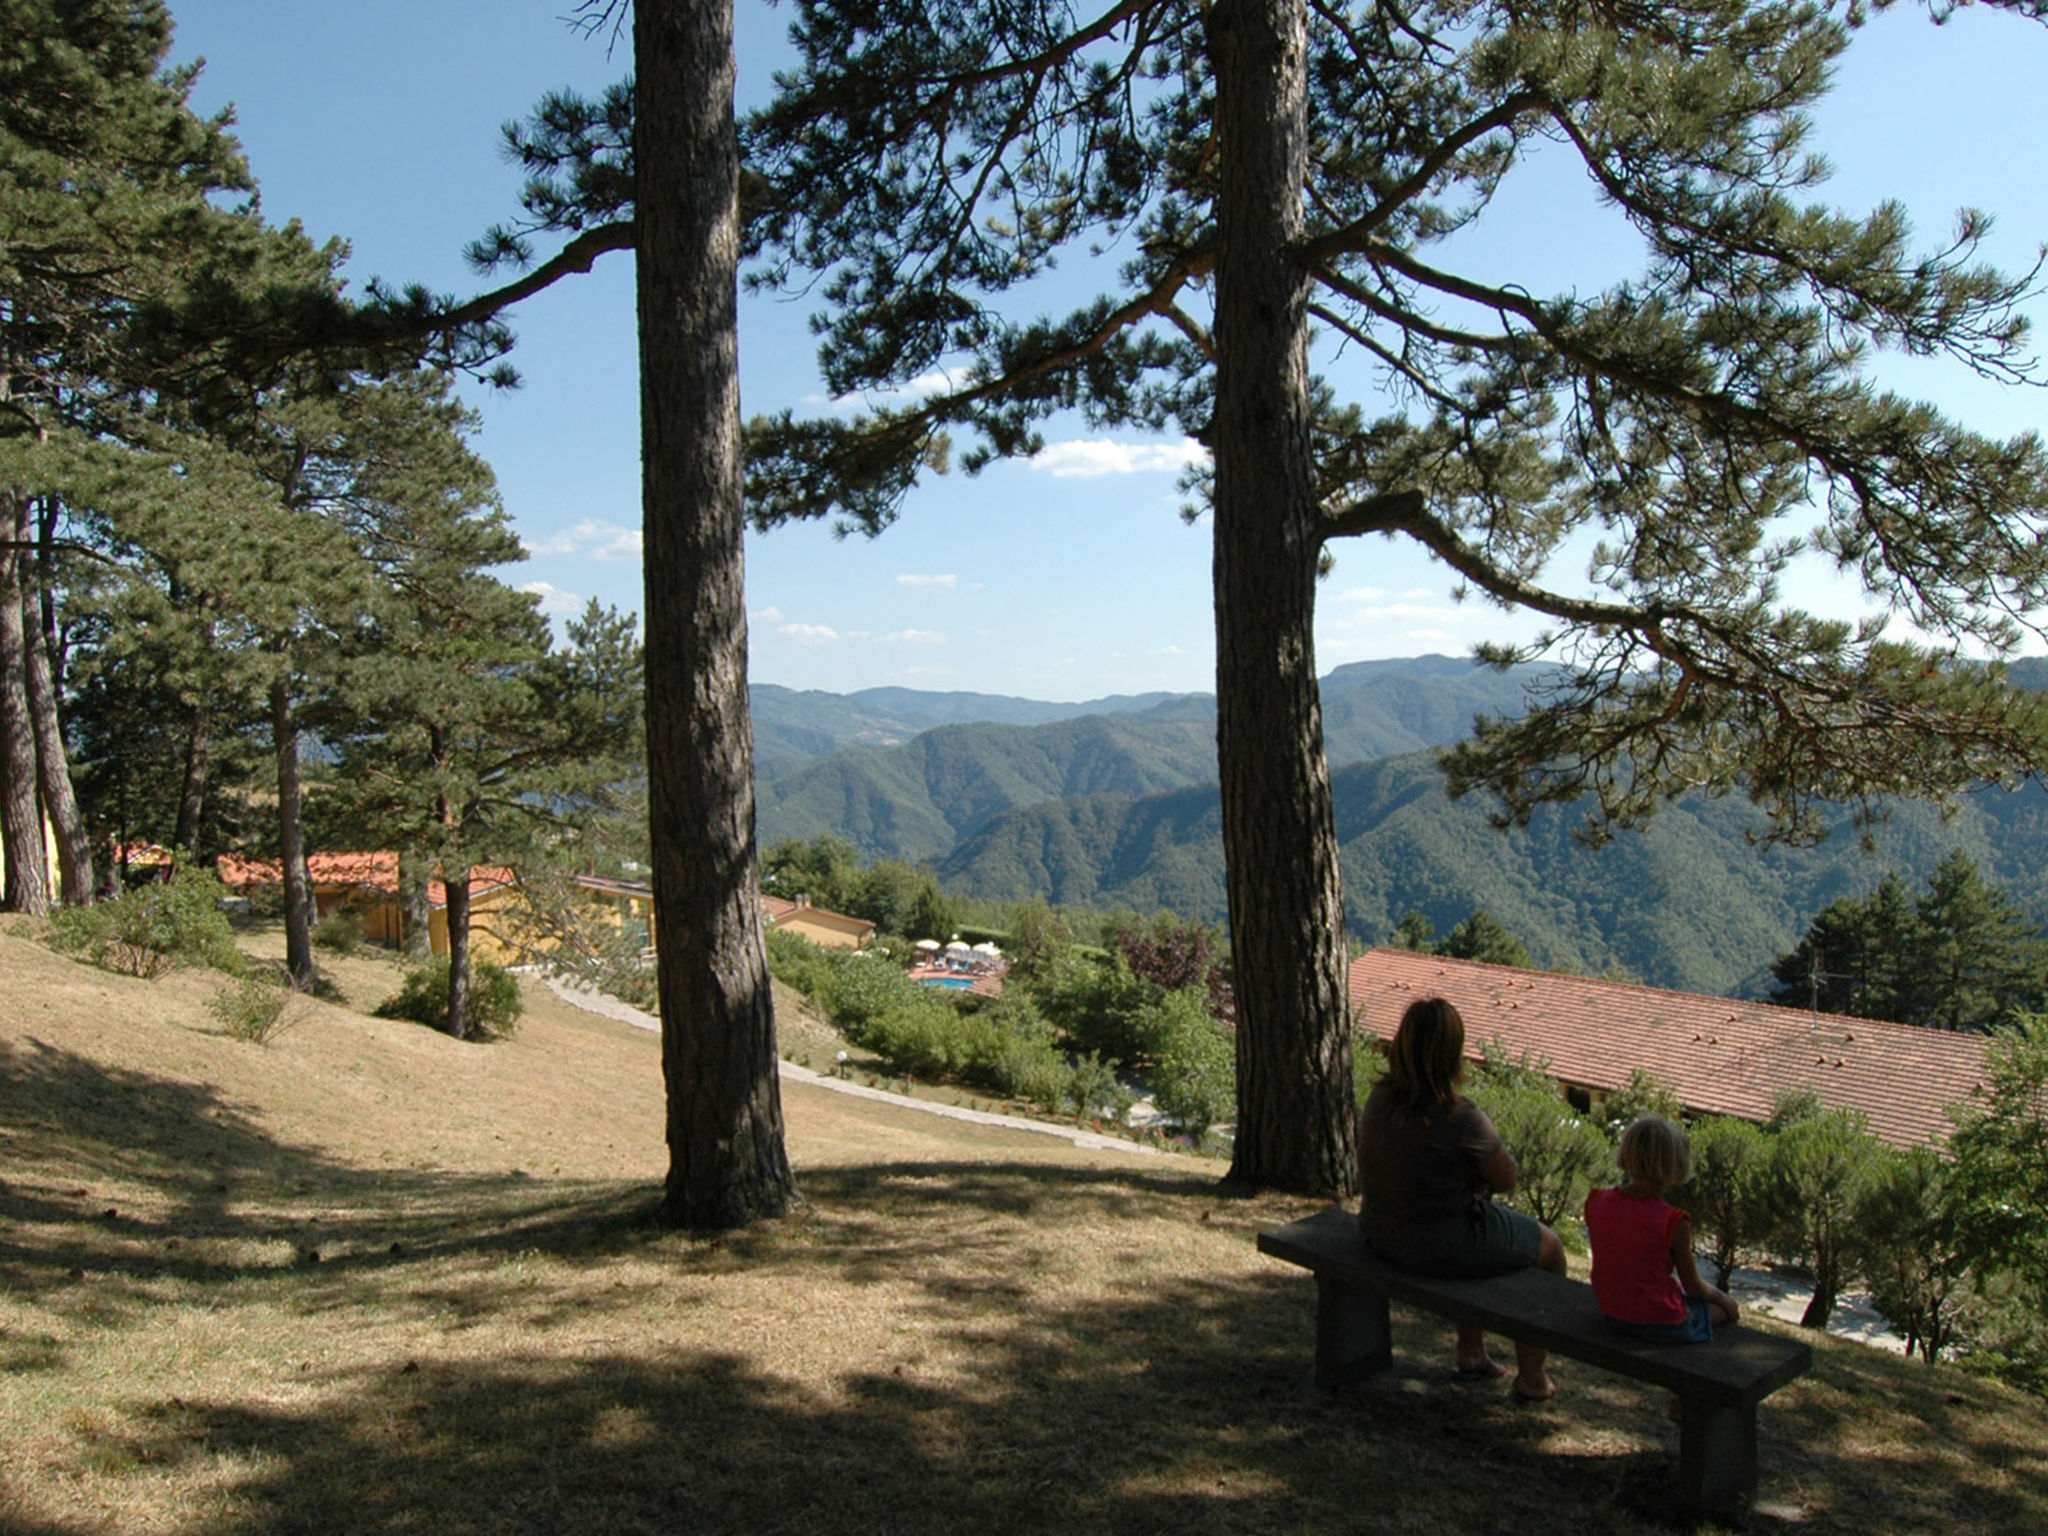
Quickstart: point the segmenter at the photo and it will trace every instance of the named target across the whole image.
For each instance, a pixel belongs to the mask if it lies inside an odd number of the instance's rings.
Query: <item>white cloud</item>
[[[538,596],[541,613],[550,617],[580,614],[586,606],[586,600],[583,596],[563,590],[543,581],[536,581],[520,585],[519,591]]]
[[[1179,471],[1207,460],[1207,449],[1185,437],[1177,443],[1120,442],[1106,439],[1080,439],[1051,444],[1025,462],[1030,467],[1062,478]]]
[[[883,642],[924,645],[946,644],[946,636],[940,632],[911,629],[903,629],[876,637]]]
[[[1376,587],[1356,587],[1339,592],[1336,597],[1336,601],[1342,603],[1375,603],[1383,600],[1389,595],[1385,589]]]
[[[569,528],[536,540],[522,536],[521,542],[530,556],[545,557],[579,556],[601,562],[640,560],[642,552],[642,536],[640,530],[601,520],[585,519]]]
[[[965,372],[941,368],[922,374],[902,385],[859,395],[850,395],[829,398],[815,393],[805,396],[806,405],[827,407],[837,413],[848,414],[875,408],[909,403],[961,387],[968,380]]]
[[[895,577],[895,583],[903,587],[917,589],[956,589],[959,585],[959,577],[954,573],[934,574],[903,573]]]
[[[778,607],[770,606],[756,611],[753,616],[757,620],[764,623],[775,623],[780,622],[783,616]]]
[[[780,626],[778,633],[786,637],[808,644],[834,642],[840,638],[837,631],[828,626],[803,623],[788,623]]]

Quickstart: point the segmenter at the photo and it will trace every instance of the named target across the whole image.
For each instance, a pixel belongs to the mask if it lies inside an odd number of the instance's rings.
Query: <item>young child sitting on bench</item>
[[[1689,1179],[1691,1168],[1690,1142],[1682,1129],[1661,1116],[1645,1115],[1629,1125],[1619,1145],[1616,1160],[1629,1182],[1617,1188],[1593,1190],[1586,1202],[1585,1219],[1592,1250],[1592,1284],[1598,1304],[1613,1325],[1631,1335],[1660,1342],[1689,1343],[1711,1341],[1715,1327],[1735,1324],[1740,1312],[1733,1298],[1701,1278],[1692,1249],[1692,1228],[1688,1213],[1668,1203],[1662,1195]]]

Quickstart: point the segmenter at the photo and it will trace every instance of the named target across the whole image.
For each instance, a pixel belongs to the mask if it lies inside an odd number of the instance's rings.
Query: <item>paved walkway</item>
[[[780,1063],[781,1077],[833,1091],[961,1121],[1056,1137],[1082,1149],[1114,1151],[1143,1156],[1161,1155],[1160,1148],[1078,1128],[921,1099],[841,1079],[785,1060]],[[659,1033],[660,1025],[658,1018],[600,991],[550,975],[545,982],[561,1000],[589,1012],[638,1028]]]

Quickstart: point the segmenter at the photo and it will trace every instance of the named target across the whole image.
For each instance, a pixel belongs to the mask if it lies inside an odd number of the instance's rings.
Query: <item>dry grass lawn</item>
[[[1304,1387],[1314,1313],[1309,1279],[1254,1253],[1253,1234],[1306,1209],[1302,1201],[1219,1195],[1214,1162],[1081,1151],[1043,1136],[979,1127],[801,1085],[784,1088],[792,1152],[809,1206],[791,1219],[714,1239],[663,1233],[642,1220],[664,1168],[659,1060],[654,1037],[570,1009],[535,987],[517,1039],[479,1047],[362,1013],[397,984],[383,956],[330,963],[342,1002],[303,1002],[295,1026],[263,1048],[226,1038],[203,1008],[219,979],[190,972],[138,983],[49,954],[18,920],[0,920],[0,1528],[24,1536],[94,1533],[826,1531],[1632,1532],[1663,1528],[1676,1443],[1661,1397],[1564,1361],[1557,1405],[1517,1409],[1501,1391],[1452,1383],[1442,1329],[1406,1318],[1411,1368],[1357,1398],[1320,1397]],[[1822,1339],[1815,1374],[1776,1396],[1762,1413],[1764,1524],[1797,1523],[1812,1531],[2000,1536],[2048,1529],[2048,1405],[1966,1377]]]

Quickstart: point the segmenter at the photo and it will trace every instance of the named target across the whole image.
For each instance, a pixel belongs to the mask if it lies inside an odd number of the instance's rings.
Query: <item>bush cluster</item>
[[[511,1038],[525,1006],[515,977],[504,968],[488,962],[472,962],[470,969],[468,1021],[476,1038]],[[406,973],[399,993],[382,1003],[374,1011],[377,1017],[403,1019],[438,1029],[447,1027],[450,964],[446,957],[436,957]]]
[[[348,957],[358,952],[366,941],[362,923],[357,914],[344,910],[335,910],[315,924],[311,933],[311,940],[314,946],[338,957]]]
[[[1827,1109],[1811,1094],[1786,1094],[1764,1126],[1713,1115],[1690,1122],[1693,1177],[1673,1198],[1691,1214],[1702,1269],[1724,1288],[1739,1261],[1767,1257],[1803,1265],[1813,1276],[1814,1294],[1804,1322],[1822,1327],[1842,1290],[1860,1283],[1913,1351],[1930,1360],[1959,1353],[1973,1366],[2040,1390],[2048,1386],[2048,1167],[2039,1150],[2048,1143],[2048,1024],[2031,1020],[1995,1038],[1991,1060],[1992,1090],[1984,1103],[1956,1112],[1957,1128],[1946,1150],[1895,1148],[1872,1136],[1860,1113]],[[1611,1149],[1630,1120],[1647,1111],[1678,1118],[1671,1094],[1646,1072],[1608,1099],[1600,1122],[1571,1110],[1538,1063],[1488,1050],[1467,1087],[1517,1158],[1521,1180],[1507,1200],[1543,1221],[1571,1229],[1590,1187],[1619,1180]]]
[[[289,986],[276,977],[252,973],[232,982],[208,1000],[207,1007],[231,1038],[259,1045],[266,1044],[293,1023],[290,1006],[296,995]]]
[[[928,989],[911,980],[895,959],[815,946],[784,932],[769,935],[770,968],[781,981],[812,998],[847,1039],[882,1058],[892,1070],[912,1077],[950,1081],[1028,1103],[1052,1112],[1123,1119],[1134,1099],[1111,1066],[1090,1052],[1069,1053],[1027,989],[1017,987],[994,999]]]
[[[232,928],[221,905],[227,893],[214,873],[201,869],[183,869],[167,882],[154,882],[125,891],[113,899],[90,906],[61,908],[50,916],[51,943],[59,949],[79,953],[95,965],[127,975],[151,979],[187,965],[240,974],[246,963],[235,945]]]

